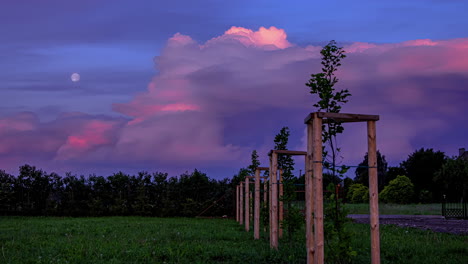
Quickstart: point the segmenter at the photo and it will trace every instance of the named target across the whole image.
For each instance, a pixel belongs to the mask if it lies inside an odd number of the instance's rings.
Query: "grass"
[[[389,204],[379,203],[379,213],[385,215],[441,215],[441,211],[442,205],[440,204],[408,204],[404,205],[396,204]],[[369,214],[369,204],[345,204],[346,208],[348,209],[350,214]]]
[[[212,219],[164,218],[124,217],[79,218],[24,217],[1,217],[0,222],[0,263],[305,263],[305,242],[304,233],[298,233],[291,245],[282,239],[279,251],[270,250],[266,234],[262,233],[263,239],[254,242],[252,232],[247,234],[239,224],[232,220]],[[393,226],[381,226],[382,263],[467,263],[468,258],[467,237],[412,229],[406,229]],[[355,263],[370,263],[369,225],[361,224],[348,224],[353,235],[352,246],[358,253]]]

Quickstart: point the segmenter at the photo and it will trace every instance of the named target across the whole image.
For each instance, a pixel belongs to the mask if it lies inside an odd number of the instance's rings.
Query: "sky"
[[[234,1],[206,0],[137,1],[1,0],[0,24],[0,169],[16,175],[20,165],[31,164],[48,172],[109,175],[115,172],[162,171],[174,176],[196,168],[216,179],[231,177],[241,168],[249,165],[251,152],[257,149],[262,166],[268,166],[267,152],[274,147],[274,136],[286,125],[290,130],[289,150],[306,150],[304,117],[317,110],[312,105],[318,100],[305,85],[311,74],[320,72],[320,49],[332,39],[348,54],[337,73],[339,80],[336,89],[348,89],[352,95],[341,112],[381,115],[377,125],[377,147],[391,166],[397,165],[418,148],[433,148],[454,157],[462,147],[468,148],[468,30],[468,0],[321,1],[309,0],[288,1],[238,0]],[[345,124],[345,131],[338,139],[342,152],[341,164],[358,165],[367,151],[366,123]],[[81,75],[79,82],[70,80],[73,73]],[[304,164],[298,159],[297,171]]]

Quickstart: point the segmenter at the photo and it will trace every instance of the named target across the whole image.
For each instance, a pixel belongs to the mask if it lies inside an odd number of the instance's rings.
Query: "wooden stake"
[[[314,198],[315,198],[314,214],[315,252],[315,263],[320,264],[324,264],[324,237],[323,214],[323,194],[322,171],[322,119],[317,117],[317,115],[314,115],[313,120],[313,153],[312,157],[313,161],[313,172],[315,192]]]
[[[239,187],[237,184],[236,189],[236,221],[239,222]]]
[[[277,171],[277,153],[273,152],[271,156],[270,184],[271,192],[271,198],[270,215],[271,219],[270,234],[270,247],[278,250],[278,194]]]
[[[314,196],[313,173],[312,175],[313,167],[313,136],[313,127],[312,123],[307,123],[307,155],[305,158],[305,185],[306,219],[306,232],[307,264],[311,264],[314,263],[315,254],[314,241],[313,223],[314,201]]]
[[[268,195],[269,197],[268,193],[269,189],[268,191],[268,180],[265,179],[263,183],[264,190],[263,195],[264,206],[266,207],[268,205],[267,201],[268,203]],[[264,232],[266,232],[266,225],[264,225]]]
[[[255,174],[255,188],[254,186],[255,191],[255,195],[254,200],[255,198],[254,205],[254,239],[259,239],[260,237],[260,170],[256,169]]]
[[[281,223],[283,221],[284,217],[284,213],[283,196],[283,189],[284,191],[283,184],[283,176],[282,178],[283,171],[281,168],[279,171],[279,224],[280,222],[279,231],[279,238],[282,238],[283,234],[283,229]]]
[[[249,218],[249,223],[251,223],[253,220],[253,212],[254,214],[253,205],[254,207],[253,200],[253,191],[250,191],[249,194],[249,213],[250,211]],[[249,224],[249,229],[250,227],[250,226]]]
[[[250,214],[249,211],[250,207],[250,203],[249,198],[250,198],[249,185],[249,178],[247,178],[246,177],[244,187],[245,185],[245,197],[244,195],[245,203],[245,210],[244,219],[245,229],[248,233],[249,232],[250,226],[250,221],[249,223],[250,218]]]
[[[367,121],[368,141],[368,149],[369,183],[370,221],[371,233],[371,264],[380,264],[380,249],[379,226],[379,219],[378,196],[378,178],[377,165],[376,142],[376,121]]]
[[[268,217],[269,223],[269,233],[270,243],[270,247],[272,247],[271,236],[272,238],[272,177],[273,179],[272,174],[272,156],[270,156],[270,166],[269,171],[268,194],[268,203],[269,219]]]
[[[239,187],[240,191],[240,197],[239,204],[240,212],[239,217],[240,219],[239,224],[242,225],[243,225],[244,221],[243,222],[244,218],[243,214],[244,210],[244,206],[243,202],[244,192],[243,183],[241,182]]]

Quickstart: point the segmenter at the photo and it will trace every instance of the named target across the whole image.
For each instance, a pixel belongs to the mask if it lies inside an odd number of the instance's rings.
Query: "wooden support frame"
[[[250,187],[249,177],[246,177],[245,180],[244,189],[245,187],[245,195],[244,199],[245,203],[244,216],[244,223],[246,232],[249,232],[250,228],[250,210],[249,212],[250,206],[250,199],[249,201],[250,196],[249,185]]]
[[[243,225],[244,221],[243,222],[244,213],[243,215],[244,210],[243,203],[244,192],[243,183],[241,182],[239,186],[240,193],[239,206],[239,224],[242,225]]]
[[[278,184],[278,177],[277,172],[278,170],[277,165],[278,155],[305,156],[308,154],[304,151],[282,150],[272,150],[269,152],[270,160],[270,199],[269,203],[270,207],[270,247],[276,249],[278,248],[278,240],[282,231],[279,227],[279,219],[282,220],[283,219],[282,210],[282,202],[280,202],[280,207],[278,211],[278,189],[280,190],[280,194],[282,197],[282,170],[280,170],[280,184]],[[272,208],[276,208],[276,210],[272,210]],[[279,189],[278,185],[280,185]],[[280,214],[277,213],[280,212]]]
[[[281,168],[279,171],[279,218],[278,220],[280,224],[279,225],[279,230],[278,234],[279,238],[282,238],[283,236],[283,229],[281,223],[284,219],[284,207],[283,198],[282,200],[284,190],[283,181],[283,171]]]
[[[270,158],[270,168],[269,172],[270,180],[269,184],[270,190],[269,216],[270,228],[270,247],[274,249],[278,249],[278,195],[277,172],[277,153],[272,152]]]
[[[239,203],[239,185],[237,185],[236,188],[236,222],[239,222],[239,212],[240,208]]]
[[[255,184],[254,191],[255,189],[254,202],[254,239],[257,239],[256,240],[260,238],[260,179],[262,178],[266,179],[268,177],[261,177],[260,175],[260,171],[270,170],[269,169],[268,167],[258,167],[255,171]],[[266,191],[264,194],[264,199],[266,199]]]
[[[305,120],[307,127],[307,137],[308,141],[307,145],[306,172],[306,191],[312,191],[312,194],[306,193],[306,221],[307,225],[306,229],[307,241],[307,263],[324,264],[323,209],[322,163],[322,124],[330,122],[367,122],[367,126],[369,171],[370,224],[371,228],[371,264],[380,264],[380,247],[379,224],[377,177],[376,133],[376,123],[379,119],[379,115],[366,115],[356,114],[316,112],[308,115]],[[311,212],[313,212],[314,218],[314,228],[311,227]],[[309,171],[312,167],[312,173]],[[312,199],[313,202],[308,202]]]

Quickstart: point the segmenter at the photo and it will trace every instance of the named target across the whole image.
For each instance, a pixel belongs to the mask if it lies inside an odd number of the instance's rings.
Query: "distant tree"
[[[14,205],[15,201],[15,191],[14,193],[15,178],[11,175],[2,170],[0,170],[0,214],[6,214],[13,213],[13,211],[15,211]]]
[[[440,151],[435,151],[432,149],[427,149],[421,148],[408,156],[407,160],[402,162],[400,166],[405,170],[407,176],[414,185],[415,194],[414,201],[423,202],[435,202],[439,201],[442,194],[441,186],[437,185],[433,180],[436,174],[442,167],[445,163],[446,157],[444,153]],[[430,195],[425,199],[424,193],[427,193],[428,191]]]
[[[323,176],[323,185],[325,186],[329,186],[327,185],[333,184],[335,186],[341,183],[342,181],[342,179],[338,176],[334,175],[331,173],[323,173],[322,178]]]
[[[390,181],[390,182],[383,190],[379,195],[382,202],[389,203],[405,204],[410,202],[412,200],[414,191],[414,186],[409,178],[405,176],[397,176],[396,178]]]
[[[355,171],[355,175],[354,182],[362,184],[368,187],[369,187],[368,160],[368,153],[366,153],[364,157],[364,159],[358,166]],[[384,155],[381,155],[380,151],[377,151],[377,162],[378,180],[378,184],[379,190],[382,190],[385,184],[388,165]]]
[[[344,202],[349,202],[348,197],[349,190],[351,185],[355,183],[354,182],[352,178],[347,177],[343,179],[343,197]]]
[[[91,194],[90,186],[83,175],[79,177],[68,172],[63,179],[63,184],[64,188],[62,193],[62,197],[61,210],[65,216],[90,216],[89,203],[89,198]]]
[[[440,186],[442,194],[446,196],[450,200],[454,201],[458,201],[468,198],[468,161],[460,158],[448,158],[445,163],[440,170],[436,173],[434,178],[434,182]]]
[[[390,166],[392,167],[388,167],[388,169],[385,178],[384,186],[388,185],[390,181],[394,179],[399,175],[405,175],[406,173],[405,169],[399,166]]]
[[[348,191],[347,198],[349,202],[354,203],[361,203],[368,202],[369,200],[369,189],[368,187],[363,185],[364,184],[355,183],[350,186]]]

